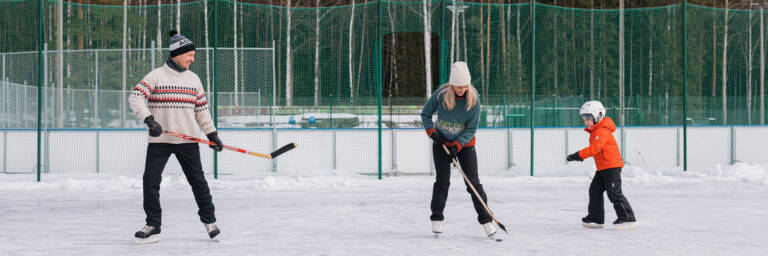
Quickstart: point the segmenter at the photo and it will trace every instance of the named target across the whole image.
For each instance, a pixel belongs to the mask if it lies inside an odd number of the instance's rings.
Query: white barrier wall
[[[5,132],[4,131],[0,137],[0,170],[4,170],[8,167],[3,167],[7,165],[7,162],[6,157],[7,159],[6,148],[7,146],[5,142],[6,142],[6,138],[7,136]]]
[[[692,127],[688,129],[688,162],[689,168],[693,168],[710,167],[718,165],[728,165],[731,161],[731,127]],[[747,148],[753,146],[748,143],[742,145]],[[745,127],[736,127],[734,130],[742,129]]]
[[[37,134],[33,132],[17,131],[6,131],[6,139],[4,142],[5,148],[2,150],[4,154],[2,158],[6,160],[2,165],[6,167],[5,172],[22,173],[34,173],[36,164],[37,152]]]
[[[220,131],[220,137],[223,142],[229,145],[236,146],[244,149],[262,153],[271,151],[273,138],[270,130],[252,130],[248,131],[240,130],[231,130],[227,131]],[[273,165],[271,161],[255,159],[254,157],[232,152],[218,154],[219,173],[223,175],[253,172],[271,173]],[[206,165],[210,171],[213,166],[213,152],[202,144],[201,152],[207,152],[210,159],[210,165]]]
[[[650,168],[659,168],[663,169],[674,168],[682,168],[683,163],[682,148],[682,127],[678,128],[631,127],[626,127],[624,130],[625,139],[622,151],[624,160],[628,165],[635,165]],[[620,136],[618,142],[621,150],[621,143]],[[621,130],[617,130],[617,133],[621,134]]]
[[[55,173],[93,173],[97,172],[97,160],[98,156],[95,146],[99,137],[92,132],[82,131],[74,131],[72,132],[57,132],[49,133],[49,138],[50,142],[55,142],[49,144],[49,152],[52,153],[47,156],[50,158],[48,170]],[[117,161],[112,160],[112,162],[121,162]]]
[[[738,127],[734,133],[734,143],[739,146],[735,148],[735,160],[748,163],[753,163],[768,164],[768,128],[762,127]]]
[[[300,147],[274,160],[268,160],[228,151],[218,154],[219,176],[275,175],[320,175],[353,173],[376,174],[378,166],[378,135],[375,129],[225,129],[219,132],[225,144],[263,153],[267,153],[290,142],[296,142]],[[134,176],[143,173],[147,142],[145,130],[50,130],[43,133],[43,174],[108,174]],[[688,168],[707,168],[739,162],[768,164],[765,154],[768,150],[768,126],[745,126],[719,127],[688,127]],[[614,135],[627,165],[667,171],[683,170],[683,127],[625,127],[616,131]],[[504,175],[530,175],[530,130],[526,128],[498,129],[478,129],[477,148],[480,172]],[[382,172],[396,174],[434,174],[431,141],[422,129],[384,129],[382,135]],[[535,176],[567,176],[575,167],[594,168],[593,161],[565,163],[565,156],[588,146],[588,134],[579,128],[537,128],[535,132]],[[5,130],[0,135],[0,167],[4,173],[35,173],[37,136],[34,130]],[[213,172],[213,151],[201,144],[202,161],[205,173]],[[166,167],[165,174],[182,174],[181,169],[175,157],[171,157]]]
[[[432,142],[423,129],[400,129],[398,130],[388,130],[389,136],[395,136],[396,146],[393,151],[391,146],[389,151],[382,152],[384,155],[388,155],[391,160],[391,155],[395,155],[397,171],[403,173],[433,173],[434,168],[432,161]],[[386,171],[392,171],[390,161],[390,168]]]

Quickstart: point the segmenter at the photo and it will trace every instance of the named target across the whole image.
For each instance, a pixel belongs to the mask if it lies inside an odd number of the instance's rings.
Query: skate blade
[[[614,229],[619,230],[630,230],[636,228],[637,225],[636,222],[627,222],[629,223],[618,224],[614,225]]]
[[[603,224],[591,223],[587,223],[583,222],[582,225],[583,227],[592,228],[603,228],[604,225]]]
[[[499,236],[497,236],[494,234],[487,237],[490,238],[488,239],[498,242],[502,242],[503,240],[504,239]]]
[[[148,244],[157,243],[159,240],[159,235],[153,235],[151,236],[143,239],[141,238],[135,238],[135,243],[138,244]]]
[[[210,239],[213,241],[219,243],[217,242],[221,242],[220,237],[219,239],[220,235],[218,235]]]

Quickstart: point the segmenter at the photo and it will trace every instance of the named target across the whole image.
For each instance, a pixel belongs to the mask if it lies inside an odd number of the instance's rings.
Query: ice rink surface
[[[430,232],[429,206],[434,176],[386,177],[380,181],[370,176],[262,177],[258,178],[209,180],[211,187],[222,241],[218,243],[209,240],[196,214],[197,208],[190,189],[183,176],[165,175],[162,186],[163,226],[159,244],[135,245],[131,236],[144,225],[141,177],[47,178],[43,183],[20,182],[8,175],[0,175],[0,227],[0,255],[559,255],[768,255],[768,172],[766,166],[738,164],[709,170],[693,170],[678,175],[660,174],[646,170],[627,168],[623,174],[623,188],[639,220],[638,228],[631,231],[616,231],[610,225],[598,230],[582,228],[579,221],[586,213],[590,172],[583,171],[567,177],[509,177],[481,175],[491,208],[510,232],[502,243],[485,239],[460,176],[454,172],[445,214],[444,233],[438,239]],[[606,196],[606,223],[611,223],[616,217]]]

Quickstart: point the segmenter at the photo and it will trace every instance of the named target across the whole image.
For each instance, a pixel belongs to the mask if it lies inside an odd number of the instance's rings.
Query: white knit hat
[[[453,85],[461,86],[466,85],[471,85],[471,76],[467,64],[464,62],[456,62],[452,64],[448,84]]]

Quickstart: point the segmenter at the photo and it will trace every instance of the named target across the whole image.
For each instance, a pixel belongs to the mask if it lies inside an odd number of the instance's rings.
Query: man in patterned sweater
[[[141,243],[158,242],[161,224],[161,209],[159,199],[159,193],[162,172],[171,154],[175,154],[191,187],[199,209],[198,213],[211,239],[216,239],[220,232],[215,223],[214,207],[211,194],[202,169],[198,144],[169,136],[161,136],[165,129],[195,136],[199,135],[201,127],[209,139],[216,144],[210,147],[217,151],[221,151],[223,146],[210,115],[207,100],[199,77],[188,69],[194,60],[195,50],[194,43],[174,30],[170,31],[170,56],[164,65],[151,71],[136,86],[129,97],[130,106],[136,116],[148,126],[150,134],[143,178],[143,205],[146,216],[146,225],[139,231],[135,233],[136,240]]]

